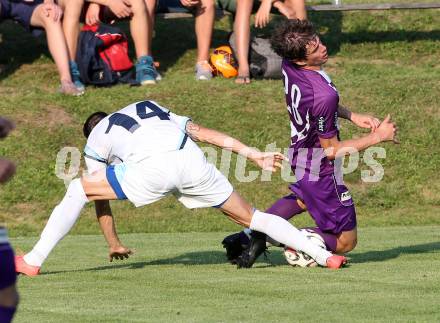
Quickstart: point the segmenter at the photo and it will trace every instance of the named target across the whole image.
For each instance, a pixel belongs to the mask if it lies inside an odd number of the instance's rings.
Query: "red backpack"
[[[86,84],[99,85],[103,86],[115,84],[119,82],[124,83],[136,84],[134,76],[133,64],[128,55],[128,43],[126,35],[120,29],[115,27],[102,24],[92,26],[86,25],[82,28],[79,39],[79,44],[77,52],[77,63],[79,68],[82,81]]]

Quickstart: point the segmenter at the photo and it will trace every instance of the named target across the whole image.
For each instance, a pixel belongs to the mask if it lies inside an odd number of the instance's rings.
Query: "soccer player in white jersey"
[[[256,210],[237,193],[227,179],[212,164],[208,163],[202,151],[193,141],[207,142],[222,148],[231,150],[248,158],[265,170],[275,171],[279,167],[284,156],[279,153],[264,153],[251,149],[239,141],[220,132],[197,125],[188,118],[176,115],[153,101],[144,101],[134,103],[108,116],[99,113],[91,116],[85,124],[84,132],[88,139],[85,149],[85,156],[89,174],[71,182],[63,199],[54,209],[40,239],[31,252],[22,257],[16,257],[17,272],[32,276],[38,274],[41,266],[51,251],[73,226],[85,204],[90,201],[97,201],[97,214],[101,228],[110,248],[110,259],[128,257],[131,251],[119,243],[109,205],[107,200],[128,199],[137,207],[150,204],[172,194],[188,208],[214,207],[218,208],[236,223],[267,234],[283,244],[305,252],[313,257],[320,265],[335,269],[341,267],[346,261],[345,257],[332,254],[312,243],[287,221],[279,217]]]

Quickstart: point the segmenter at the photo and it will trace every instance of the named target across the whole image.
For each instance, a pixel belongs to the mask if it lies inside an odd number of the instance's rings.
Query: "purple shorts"
[[[15,284],[16,280],[16,276],[14,260],[14,255],[13,251],[11,247],[8,243],[2,243],[0,246],[0,290]]]
[[[348,231],[353,230],[356,226],[356,214],[354,204],[350,193],[345,185],[337,184],[336,180],[333,174],[322,176],[316,181],[310,181],[307,176],[289,187],[294,194],[305,203],[308,211],[315,221],[317,225],[322,231],[331,233],[337,235],[344,231]]]
[[[37,6],[44,2],[41,0],[35,0],[32,2],[15,1],[7,0],[0,0],[1,9],[0,10],[0,20],[11,19],[21,24],[26,30],[31,31],[34,35],[38,35],[42,32],[41,28],[31,26],[31,18],[34,11]]]

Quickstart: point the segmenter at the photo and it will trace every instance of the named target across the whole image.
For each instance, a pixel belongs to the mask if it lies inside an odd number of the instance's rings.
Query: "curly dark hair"
[[[103,112],[95,112],[88,117],[84,124],[83,129],[83,133],[86,138],[88,138],[94,127],[104,118],[108,115],[107,113]]]
[[[288,60],[302,60],[306,59],[307,53],[307,45],[316,39],[317,35],[313,25],[310,21],[306,20],[292,19],[284,22],[277,27],[271,37],[271,47],[281,57]]]

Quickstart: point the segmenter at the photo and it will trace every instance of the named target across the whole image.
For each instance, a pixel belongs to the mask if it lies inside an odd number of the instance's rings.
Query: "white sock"
[[[243,231],[250,240],[251,238],[251,236],[252,230],[248,228],[245,228]]]
[[[303,251],[312,257],[320,266],[327,266],[326,261],[328,257],[333,256],[330,252],[321,248],[310,241],[296,228],[283,218],[270,214],[255,210],[250,225],[250,229],[262,232],[279,242],[296,250]]]
[[[57,243],[69,232],[76,222],[79,217],[81,211],[85,204],[88,200],[81,184],[80,179],[76,179],[71,182],[63,199],[54,209],[41,235],[39,240],[34,247],[31,252],[27,253],[24,257],[25,262],[30,265],[37,266],[41,266]]]
[[[281,244],[270,237],[268,236],[266,236],[266,247],[277,246],[278,248]],[[249,239],[250,241],[251,237],[252,230],[248,228],[245,228],[243,231]]]

